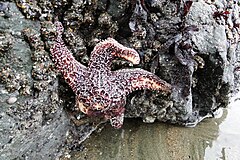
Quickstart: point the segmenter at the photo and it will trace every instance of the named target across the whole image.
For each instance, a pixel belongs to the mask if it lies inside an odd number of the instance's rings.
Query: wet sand
[[[139,120],[129,119],[125,120],[124,126],[122,129],[118,130],[113,129],[109,124],[100,132],[94,133],[84,144],[85,147],[83,152],[77,152],[73,153],[72,159],[76,159],[80,160],[84,159],[97,160],[154,160],[183,160],[187,159],[196,160],[200,160],[204,159],[209,160],[240,160],[240,94],[233,98],[227,109],[223,109],[223,115],[219,118],[206,119],[194,128],[188,128],[161,123],[145,124]]]

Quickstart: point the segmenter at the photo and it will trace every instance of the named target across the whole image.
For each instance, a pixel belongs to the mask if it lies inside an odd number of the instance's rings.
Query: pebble
[[[14,104],[17,100],[17,98],[15,97],[10,97],[7,101],[8,104]]]

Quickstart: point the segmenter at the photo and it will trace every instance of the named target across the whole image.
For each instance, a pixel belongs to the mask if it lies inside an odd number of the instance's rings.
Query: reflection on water
[[[90,160],[99,159],[107,160],[113,159],[120,160],[138,160],[140,159],[157,160],[161,159],[166,160],[172,160],[179,159],[183,160],[188,159],[199,160],[204,159],[209,160],[223,159],[232,160],[236,160],[240,159],[240,99],[230,104],[229,109],[225,109],[221,118],[216,119],[208,119],[202,122],[196,128],[186,128],[162,123],[146,124],[143,123],[139,120],[130,119],[126,120],[123,128],[119,130],[115,130],[110,126],[105,127],[100,133],[94,133],[84,144],[85,148],[83,152],[73,153],[72,159],[92,159]]]
[[[215,156],[219,159],[234,160],[240,160],[240,109],[240,92],[233,100],[233,102],[229,104],[228,114],[226,118],[222,124],[220,124],[218,134],[219,134],[216,140],[213,141],[212,145],[207,147],[205,151],[205,159],[216,159]]]

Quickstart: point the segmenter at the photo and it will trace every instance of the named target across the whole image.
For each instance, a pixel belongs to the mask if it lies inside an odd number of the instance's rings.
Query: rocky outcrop
[[[140,93],[138,96],[134,95],[130,98],[128,107],[130,111],[129,114],[130,117],[143,117],[145,122],[153,122],[156,118],[157,120],[183,124],[189,126],[194,126],[205,117],[209,117],[220,107],[225,107],[228,103],[229,93],[233,84],[235,55],[238,42],[239,29],[238,25],[239,21],[238,10],[239,5],[234,2],[219,2],[221,1],[211,2],[202,1],[194,2],[188,1],[184,4],[165,2],[168,5],[167,9],[172,11],[165,13],[151,13],[146,21],[148,25],[145,25],[145,30],[154,30],[153,35],[146,34],[145,39],[149,42],[154,37],[154,44],[162,42],[160,48],[151,50],[149,46],[150,53],[155,53],[155,60],[150,62],[150,68],[154,70],[156,74],[168,80],[174,87],[170,100],[163,101],[161,97],[157,98],[156,94],[152,94],[146,98],[146,93]],[[150,9],[163,9],[163,2],[156,1],[149,4]],[[180,11],[175,14],[174,11]]]

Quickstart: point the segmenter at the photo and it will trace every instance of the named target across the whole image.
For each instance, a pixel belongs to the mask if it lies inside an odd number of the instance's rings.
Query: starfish
[[[140,59],[139,54],[133,49],[125,47],[112,38],[108,38],[95,46],[91,54],[89,63],[87,67],[78,62],[73,56],[72,54],[65,45],[62,38],[62,34],[64,29],[61,22],[56,21],[55,24],[57,31],[55,42],[50,49],[53,60],[57,68],[61,73],[76,95],[76,106],[80,108],[81,111],[89,116],[101,116],[105,119],[110,121],[111,125],[115,128],[121,128],[123,123],[126,100],[126,96],[130,93],[136,90],[148,89],[169,92],[171,91],[171,85],[169,84],[152,73],[139,68],[129,69],[122,69],[115,71],[111,71],[112,60],[116,57],[123,58],[135,64],[140,64]]]

